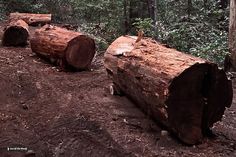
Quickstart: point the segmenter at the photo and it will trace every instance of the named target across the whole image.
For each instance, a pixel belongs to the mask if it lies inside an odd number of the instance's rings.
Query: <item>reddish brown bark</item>
[[[89,68],[91,64],[93,58],[95,54],[95,43],[93,39],[89,37],[78,32],[70,31],[69,30],[54,26],[49,25],[45,25],[45,26],[37,30],[36,30],[35,34],[31,40],[30,39],[31,47],[32,51],[43,56],[52,60],[57,60],[60,65],[64,67],[65,66],[70,66],[78,70],[84,70]]]
[[[28,37],[29,37],[28,24],[26,23],[22,20],[17,20],[19,21],[13,21],[10,23],[8,25],[5,29],[3,34],[2,43],[3,46],[23,46],[27,45]]]
[[[39,14],[23,13],[10,13],[9,21],[15,21],[20,19],[25,21],[28,25],[34,26],[43,25],[51,23],[51,14]]]
[[[117,87],[125,94],[140,106],[144,111],[152,116],[156,120],[164,125],[180,139],[187,144],[195,144],[199,142],[207,135],[209,128],[213,126],[213,124],[221,119],[226,107],[230,107],[232,100],[232,85],[231,81],[227,79],[225,72],[223,70],[219,70],[216,64],[210,63],[202,59],[176,51],[176,50],[167,48],[149,39],[142,39],[139,43],[134,43],[137,37],[123,36],[113,42],[107,50],[105,54],[105,66],[109,75]]]

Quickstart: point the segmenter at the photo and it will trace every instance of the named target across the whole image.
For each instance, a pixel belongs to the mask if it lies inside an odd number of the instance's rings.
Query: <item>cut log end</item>
[[[228,80],[226,75],[213,64],[205,63],[200,64],[196,64],[185,70],[184,72],[174,79],[169,87],[169,93],[168,98],[166,101],[167,106],[168,120],[174,131],[178,132],[178,136],[187,144],[194,144],[200,142],[203,136],[206,136],[209,129],[213,124],[221,119],[224,112],[226,108],[230,106],[232,98],[232,93],[233,93],[231,85]],[[224,95],[224,97],[221,96]]]
[[[28,25],[22,20],[17,20],[19,21],[14,21],[9,24],[5,29],[5,31],[3,35],[2,44],[4,46],[25,46],[29,43],[27,43],[29,35],[28,29]]]
[[[68,43],[65,53],[66,57],[66,61],[68,64],[69,65],[78,70],[85,70],[89,68],[94,57],[95,53],[95,44],[94,40],[90,38],[85,35],[81,35],[74,38]]]
[[[3,36],[2,43],[3,46],[26,46],[27,44],[27,42],[29,35],[28,31],[21,27],[15,26],[10,28],[5,31]]]

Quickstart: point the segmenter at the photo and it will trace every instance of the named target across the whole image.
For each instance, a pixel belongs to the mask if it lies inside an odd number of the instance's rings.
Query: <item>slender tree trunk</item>
[[[128,22],[127,9],[127,4],[128,4],[127,0],[125,0],[123,1],[123,5],[124,9],[123,7],[124,11],[124,33],[127,34],[128,34],[128,29],[129,31],[128,27],[129,28],[128,24],[129,26]]]
[[[133,18],[133,5],[132,0],[130,0],[129,3],[129,23],[133,23],[131,22]]]
[[[203,6],[204,4],[204,10],[206,11],[208,6],[207,2],[208,4],[208,0],[204,0],[203,2],[204,2]]]
[[[219,3],[219,8],[222,9],[226,9],[229,3],[229,0],[220,0]]]
[[[191,14],[192,10],[192,0],[188,0],[187,7],[188,20],[189,19],[190,19]]]
[[[148,10],[149,17],[151,17],[151,2],[150,1],[152,0],[147,0]]]
[[[154,15],[153,19],[154,27],[155,38],[157,39],[158,37],[158,33],[157,20],[157,0],[153,0],[154,2],[154,12],[153,10]]]
[[[155,38],[157,38],[158,29],[156,24],[157,22],[157,0],[147,0],[148,8],[149,17],[153,20],[153,30],[155,34]]]
[[[218,8],[219,10],[223,10],[223,11],[219,17],[218,20],[219,29],[223,30],[228,31],[228,26],[224,24],[225,22],[223,21],[226,21],[226,16],[225,11],[229,4],[229,0],[220,0],[218,4]]]
[[[155,10],[154,1],[156,0],[151,0],[151,17],[154,22],[155,14]]]
[[[142,9],[141,14],[140,16],[139,14],[139,17],[144,18],[148,17],[148,13],[147,10],[148,12],[147,2],[146,1],[142,1],[140,4],[140,8]]]
[[[192,6],[193,8],[192,4],[192,0],[188,0],[187,3],[187,21],[190,22],[191,15],[192,11]],[[187,45],[188,51],[191,47],[191,43],[189,41]],[[189,35],[188,38],[190,38]]]
[[[149,17],[154,21],[156,21],[156,0],[147,0],[148,8]]]
[[[231,55],[231,66],[230,70],[235,71],[236,71],[236,0],[231,0],[230,5],[230,16],[229,33],[229,48]]]

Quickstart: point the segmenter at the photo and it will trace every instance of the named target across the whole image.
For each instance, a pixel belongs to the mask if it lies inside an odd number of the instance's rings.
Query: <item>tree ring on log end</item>
[[[23,46],[27,45],[27,41],[29,36],[29,32],[25,29],[22,27],[16,26],[12,26],[8,28],[7,28],[3,35],[2,44],[4,46]]]
[[[85,70],[89,67],[90,67],[92,60],[95,54],[95,44],[94,40],[85,35],[80,35],[70,40],[65,51],[65,57],[67,64],[78,70]]]
[[[198,142],[204,136],[206,136],[207,132],[212,125],[217,121],[221,119],[226,107],[230,106],[232,99],[232,86],[224,72],[221,70],[219,70],[215,64],[205,63],[197,63],[192,66],[184,71],[177,77],[173,79],[169,87],[169,95],[166,101],[167,106],[168,120],[173,129],[173,131],[177,133],[180,139],[186,143],[191,144]]]

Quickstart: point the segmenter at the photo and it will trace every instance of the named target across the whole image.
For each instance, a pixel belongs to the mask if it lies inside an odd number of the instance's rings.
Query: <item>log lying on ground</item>
[[[2,45],[5,46],[25,46],[27,45],[28,37],[29,37],[28,24],[26,23],[22,20],[17,20],[19,21],[13,21],[6,27],[4,32],[3,34],[2,41]]]
[[[51,14],[39,14],[23,13],[10,13],[10,15],[9,20],[11,21],[15,21],[20,19],[25,21],[28,25],[34,26],[43,25],[51,23]]]
[[[228,80],[224,71],[219,69],[216,64],[210,63],[202,59],[191,56],[163,46],[150,39],[142,39],[139,43],[134,43],[137,37],[123,36],[116,40],[110,45],[105,54],[105,66],[109,75],[113,81],[117,88],[139,105],[146,113],[151,115],[156,121],[164,125],[182,141],[187,144],[196,144],[202,140],[209,132],[214,123],[222,119],[226,107],[230,107],[232,100],[232,84],[230,80]]]
[[[31,47],[32,51],[51,60],[55,60],[59,61],[57,63],[61,66],[66,68],[67,67],[72,67],[76,69],[77,70],[85,70],[89,68],[91,64],[93,58],[95,54],[95,43],[93,39],[89,37],[78,32],[69,31],[69,30],[54,26],[50,25],[45,25],[45,26],[41,28],[36,30],[34,36],[30,40]]]

